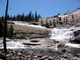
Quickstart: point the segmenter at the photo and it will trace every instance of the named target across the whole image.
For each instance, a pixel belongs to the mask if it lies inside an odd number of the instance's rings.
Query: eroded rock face
[[[36,32],[30,32],[18,31],[16,32],[17,36],[16,34],[16,39],[27,39],[40,38],[46,38],[47,37],[48,39],[49,35],[49,31],[48,30],[44,32],[39,31],[39,32],[34,31]]]

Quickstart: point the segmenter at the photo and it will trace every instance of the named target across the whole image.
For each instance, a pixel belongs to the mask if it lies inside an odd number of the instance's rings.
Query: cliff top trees
[[[41,17],[41,15],[37,13],[37,11],[34,13],[33,14],[31,10],[26,16],[24,13],[13,16],[9,16],[8,14],[7,18],[8,16],[8,20],[18,21],[22,21],[31,22],[38,22],[38,21]],[[2,16],[1,19],[2,20],[4,20],[6,18]]]
[[[36,13],[38,12],[36,10],[35,15],[35,22],[38,22],[39,18],[41,18],[41,15]]]

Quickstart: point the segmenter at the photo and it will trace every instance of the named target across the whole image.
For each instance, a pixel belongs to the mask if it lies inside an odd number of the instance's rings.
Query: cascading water
[[[70,29],[63,29],[53,28],[55,29],[51,29],[51,35],[50,39],[53,39],[59,41],[67,42],[71,40],[74,40],[74,35],[72,30]]]
[[[7,44],[7,49],[16,49],[21,48],[25,48],[25,47],[21,42],[17,41],[10,41],[5,43]],[[2,47],[3,49],[3,46]]]
[[[65,46],[67,46],[75,48],[80,48],[80,44],[76,44],[68,42],[71,40],[75,40],[75,37],[80,34],[78,31],[80,30],[80,28],[76,27],[70,27],[72,28],[64,29],[59,29],[57,28],[51,29],[51,35],[50,39],[56,40],[60,42],[64,42],[65,44]],[[75,33],[73,32],[77,32],[77,34]],[[76,35],[75,36],[75,34],[76,34]]]
[[[17,42],[13,41],[9,41],[11,42],[7,42],[7,44],[8,48],[12,48],[10,49],[15,48],[24,48],[24,46],[21,42],[17,41],[19,42],[15,41]]]

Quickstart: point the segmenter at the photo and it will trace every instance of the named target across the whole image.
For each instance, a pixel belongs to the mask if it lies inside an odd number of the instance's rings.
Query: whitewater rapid
[[[80,48],[80,44],[75,43],[75,44],[70,42],[70,41],[75,40],[76,36],[75,36],[74,32],[80,30],[80,28],[78,27],[72,27],[70,28],[61,28],[63,29],[55,28],[51,29],[51,34],[50,32],[51,36],[50,39],[61,42],[63,42],[65,45],[66,46],[74,48]]]
[[[75,38],[73,32],[73,30],[64,28],[65,29],[53,28],[55,29],[51,29],[51,35],[50,39],[54,39],[54,40],[67,42],[71,40],[74,40]]]

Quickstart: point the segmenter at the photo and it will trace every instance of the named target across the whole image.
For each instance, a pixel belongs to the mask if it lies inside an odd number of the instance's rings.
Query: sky
[[[9,8],[8,13],[11,17],[11,15],[14,16],[15,15],[24,13],[26,16],[31,10],[34,14],[36,10],[37,12],[37,13],[41,15],[43,17],[47,17],[57,15],[58,13],[62,14],[68,12],[68,11],[72,11],[80,7],[80,0],[9,0]],[[0,16],[4,16],[5,14],[5,12],[6,0],[0,0]]]

